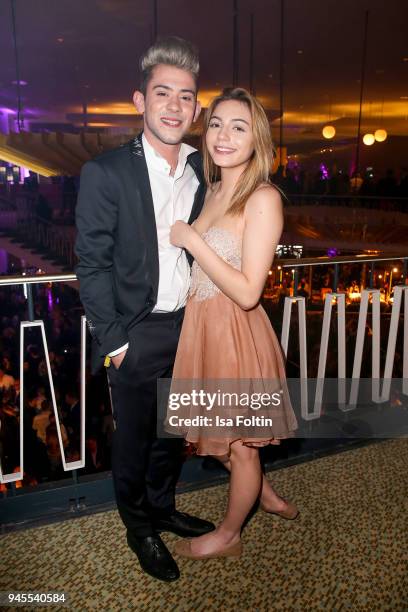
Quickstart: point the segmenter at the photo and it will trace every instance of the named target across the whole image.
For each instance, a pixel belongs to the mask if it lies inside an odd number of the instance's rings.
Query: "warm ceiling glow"
[[[86,125],[89,127],[98,127],[102,128],[111,127],[115,127],[115,124],[113,123],[101,122],[91,122]]]
[[[322,135],[327,139],[332,139],[335,135],[336,131],[334,126],[330,125],[326,125],[323,129],[322,131]]]
[[[103,114],[126,115],[134,115],[138,114],[132,102],[117,102],[113,101],[105,104],[98,103],[97,105],[88,105],[87,110],[88,114]],[[203,108],[206,108],[212,99],[221,93],[221,89],[215,89],[213,90],[200,90],[198,98]],[[81,106],[70,107],[69,112],[78,113],[83,113],[83,107]],[[268,106],[265,99],[261,99],[261,103],[265,104],[265,106]]]
[[[327,119],[327,111],[326,113],[323,108],[321,113],[312,110],[306,109],[301,110],[303,111],[284,111],[283,119],[285,123],[303,125],[317,124],[319,123],[324,124]],[[335,120],[340,117],[331,117]],[[278,122],[279,118],[275,120]]]
[[[383,106],[382,101],[375,101],[371,102],[371,108],[366,103],[363,107],[363,116],[367,120],[369,108],[372,116],[378,115],[385,119],[395,120],[400,119],[405,120],[407,113],[406,100],[408,96],[402,96],[399,100],[391,101],[386,101]],[[304,104],[302,109],[298,111],[285,111],[284,116],[284,120],[291,123],[295,123],[307,125],[320,123],[324,125],[327,120],[327,114],[326,105],[322,103],[321,106],[315,104],[311,106]],[[336,103],[331,106],[331,121],[337,121],[343,118],[356,121],[359,110],[359,102],[354,103]]]
[[[211,100],[220,94],[222,90],[220,89],[216,89],[212,90],[200,90],[198,94],[198,99],[201,104],[202,108],[206,108],[210,105]]]
[[[99,104],[96,106],[88,106],[87,111],[90,114],[106,114],[123,115],[127,115],[136,114],[136,110],[133,104],[128,102],[120,103],[122,102],[112,102],[114,103],[103,104]],[[76,110],[76,112],[83,112],[82,107],[80,110]]]
[[[370,146],[375,143],[375,138],[373,134],[369,133],[363,136],[363,141],[365,145]]]
[[[22,152],[14,149],[7,144],[6,136],[0,134],[0,159],[18,166],[22,166],[45,177],[57,176],[64,173],[60,170],[46,166],[42,161]]]
[[[374,134],[375,139],[377,142],[381,142],[385,141],[387,137],[387,133],[386,130],[382,129],[377,129]]]

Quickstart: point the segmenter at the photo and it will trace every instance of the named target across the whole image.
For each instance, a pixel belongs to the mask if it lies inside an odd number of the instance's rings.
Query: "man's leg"
[[[148,536],[154,533],[147,507],[145,477],[148,464],[150,449],[155,428],[153,409],[155,398],[155,381],[148,381],[133,385],[128,384],[120,377],[119,372],[109,372],[112,399],[113,413],[115,424],[112,443],[112,473],[118,510],[121,517],[128,531],[136,536]]]
[[[112,470],[118,507],[122,519],[129,531],[137,535],[147,535],[152,532],[151,519],[152,510],[172,511],[174,507],[174,490],[181,469],[183,440],[175,438],[171,439],[158,439],[156,434],[157,412],[157,378],[171,378],[181,326],[183,312],[179,313],[162,313],[149,315],[129,332],[129,346],[128,351],[118,371],[111,365],[108,371],[111,389],[113,412],[116,427],[113,437],[112,460]]]
[[[168,516],[174,513],[175,509],[175,489],[181,470],[183,459],[183,452],[184,442],[182,438],[166,437],[159,438],[157,435],[157,417],[159,412],[159,418],[165,417],[165,409],[163,405],[159,410],[156,397],[156,409],[155,430],[148,458],[148,464],[146,472],[146,489],[149,506],[153,517]],[[169,368],[163,372],[160,378],[169,380],[172,375],[173,363]],[[174,352],[173,360],[176,357]]]
[[[116,427],[113,436],[112,461],[112,470],[118,509],[127,530],[128,545],[137,556],[143,570],[155,577],[167,581],[176,580],[179,576],[179,570],[174,560],[152,525],[151,511],[148,506],[146,490],[146,479],[152,443],[155,437],[156,425],[156,412],[157,378],[160,374],[160,370],[165,371],[162,364],[168,351],[165,329],[158,332],[159,341],[153,325],[147,320],[131,330],[129,348],[119,370],[109,369],[113,411]]]
[[[158,437],[156,425],[154,438],[151,445],[146,474],[146,490],[148,503],[150,508],[153,525],[158,531],[169,531],[184,537],[191,537],[198,536],[213,530],[215,526],[208,521],[176,511],[175,502],[175,489],[182,468],[184,439],[175,437]],[[175,312],[172,318],[163,322],[166,328],[166,334],[161,329],[161,337],[165,336],[169,340],[167,347],[169,360],[167,368],[158,373],[158,378],[167,379],[169,384],[172,376],[173,369],[182,322],[182,316]],[[155,420],[157,424],[157,415],[163,419],[167,410],[167,403],[159,408],[156,397]]]

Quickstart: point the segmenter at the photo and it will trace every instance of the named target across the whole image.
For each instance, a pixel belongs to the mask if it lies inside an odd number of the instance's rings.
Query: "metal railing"
[[[372,318],[372,379],[377,382],[381,379],[380,366],[380,349],[385,350],[384,382],[392,378],[397,334],[400,321],[403,295],[405,299],[403,318],[404,325],[402,373],[404,381],[403,392],[408,395],[408,288],[406,284],[408,259],[408,254],[398,258],[370,256],[283,260],[275,260],[273,272],[278,279],[279,268],[292,271],[292,294],[284,298],[281,340],[283,351],[287,356],[293,306],[298,308],[297,322],[299,341],[299,352],[300,380],[306,381],[308,377],[307,350],[308,324],[306,316],[307,298],[298,295],[299,271],[302,267],[310,269],[317,266],[331,267],[333,271],[333,282],[322,297],[323,317],[319,351],[317,378],[324,382],[327,363],[329,334],[333,309],[337,305],[338,317],[338,379],[344,379],[346,375],[346,328],[345,324],[346,308],[346,292],[337,290],[343,264],[354,264],[371,265],[367,287],[361,287],[359,312],[353,363],[353,379],[360,379],[362,356],[369,302],[373,303]],[[0,277],[0,287],[22,287],[27,305],[27,321],[20,321],[20,384],[22,391],[20,397],[20,462],[18,471],[6,474],[0,473],[2,483],[11,483],[22,479],[24,472],[23,415],[24,405],[24,336],[27,329],[35,327],[40,328],[45,356],[53,409],[58,431],[58,438],[65,471],[75,471],[85,465],[86,335],[86,318],[81,316],[80,329],[81,344],[80,359],[80,403],[81,439],[80,458],[73,462],[65,461],[60,420],[52,375],[44,321],[35,319],[35,301],[32,288],[38,285],[77,282],[75,274],[16,276]],[[403,284],[393,285],[393,298],[388,305],[390,309],[390,325],[386,347],[380,347],[380,290],[373,287],[374,267],[397,260],[403,263]],[[317,388],[312,413],[308,407],[309,401],[307,388],[303,388],[301,396],[301,415],[306,420],[312,420],[320,417],[322,401],[322,388]],[[384,401],[389,393],[386,383],[381,391],[376,386],[374,401]],[[348,402],[342,402],[348,411],[355,406],[356,389],[353,388]]]
[[[31,222],[18,225],[18,235],[23,241],[37,246],[47,251],[48,256],[62,260],[67,267],[74,267],[77,259],[74,252],[75,234],[75,228],[72,226],[69,227],[56,225],[37,216],[33,216]]]
[[[66,267],[73,268],[77,261],[74,251],[74,247],[76,231],[74,225],[62,225],[46,220],[31,212],[22,214],[20,209],[6,213],[8,222],[9,223],[2,225],[3,229],[11,231],[14,238],[17,238],[22,244],[32,248],[43,250],[45,255],[51,259],[57,259]],[[0,219],[2,214],[0,210]],[[12,219],[8,218],[12,215]]]
[[[348,194],[342,195],[310,194],[287,194],[288,204],[294,206],[325,206],[334,207],[361,208],[371,210],[377,210],[408,213],[408,198],[404,197],[382,196],[364,196],[356,194],[352,195]]]
[[[283,269],[289,269],[293,270],[294,280],[294,295],[297,296],[300,269],[306,267],[327,266],[333,269],[332,291],[337,291],[338,287],[340,271],[340,266],[347,264],[369,264],[369,278],[364,280],[364,284],[373,289],[374,274],[376,263],[401,261],[403,266],[400,278],[400,283],[406,283],[408,276],[408,245],[407,247],[407,255],[403,256],[388,256],[378,257],[378,255],[369,255],[365,254],[353,256],[336,256],[334,257],[324,256],[316,258],[286,259],[275,261],[275,264],[279,264]]]
[[[35,212],[35,203],[37,194],[29,192],[15,193],[15,203],[12,210],[8,210],[3,213],[4,218],[3,229],[15,228],[17,235],[22,241],[45,250],[52,258],[60,260],[69,268],[73,268],[77,260],[74,252],[75,234],[75,229],[72,218],[49,221],[38,216]],[[289,211],[297,206],[307,206],[351,208],[356,212],[360,208],[368,210],[380,210],[385,213],[408,213],[408,198],[380,197],[374,197],[353,195],[340,195],[288,194]],[[372,220],[365,220],[369,225]]]

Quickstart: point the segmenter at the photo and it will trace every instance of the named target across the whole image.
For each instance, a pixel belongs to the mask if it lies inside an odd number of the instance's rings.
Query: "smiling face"
[[[144,115],[144,132],[152,146],[173,145],[180,144],[191,125],[197,118],[201,109],[196,97],[196,85],[193,75],[188,71],[169,65],[159,64],[153,69],[152,74],[148,82],[145,95],[139,91],[135,92],[133,99],[137,110]]]
[[[217,104],[210,119],[206,134],[206,145],[214,163],[221,168],[229,168],[246,165],[252,156],[254,151],[254,138],[253,134],[251,112],[246,103],[235,100],[227,100]]]

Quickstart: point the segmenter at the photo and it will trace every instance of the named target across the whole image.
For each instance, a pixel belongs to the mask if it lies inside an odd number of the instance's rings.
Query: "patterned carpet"
[[[0,539],[1,555],[0,590],[65,590],[70,596],[69,609],[79,611],[93,610],[114,611],[136,610],[189,612],[236,611],[367,611],[408,611],[408,439],[387,441],[269,473],[279,492],[297,502],[302,514],[294,523],[258,511],[243,534],[244,556],[238,561],[223,559],[196,562],[184,559],[179,562],[182,576],[178,582],[169,584],[156,581],[140,571],[136,558],[125,543],[124,530],[116,512],[101,513],[57,524],[7,534]],[[179,495],[178,508],[217,522],[221,517],[226,499],[226,485]],[[171,548],[177,536],[165,535],[164,539]],[[67,609],[53,606],[47,610]]]

